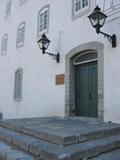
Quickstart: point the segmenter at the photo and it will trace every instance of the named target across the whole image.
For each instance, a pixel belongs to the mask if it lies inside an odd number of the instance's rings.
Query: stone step
[[[81,144],[76,144],[68,146],[64,147],[66,146],[61,147],[61,146],[54,148],[49,148],[41,153],[41,158],[43,158],[45,160],[77,160],[86,160],[100,155],[101,154],[108,152],[117,148],[120,148],[120,135],[116,135],[118,136],[112,136],[108,138],[98,139],[100,140],[94,140],[86,142],[80,143]]]
[[[5,143],[0,141],[0,160],[33,160],[37,159],[35,158],[34,157],[23,152],[16,149]]]
[[[44,149],[58,146],[56,144],[41,140],[37,138],[21,133],[8,129],[1,127],[0,128],[0,138],[1,140],[6,142],[10,144],[10,145],[14,145],[14,146],[19,148],[25,151],[34,155],[39,156],[40,154],[40,149],[44,150]]]
[[[90,159],[91,160],[120,160],[120,149],[116,149],[118,150],[114,150],[110,152],[106,153],[103,154],[94,158]]]
[[[87,124],[82,122],[79,128],[78,122],[74,120],[68,120],[70,121],[68,124],[67,120],[65,120],[62,122],[60,123],[64,123],[64,125],[62,124],[57,123],[53,125],[49,124],[47,124],[43,121],[42,120],[41,124],[37,123],[32,120],[33,122],[29,122],[29,119],[21,120],[17,119],[19,120],[8,120],[0,121],[0,126],[1,126],[5,127],[14,131],[17,131],[21,133],[29,135],[34,137],[39,138],[46,141],[66,146],[66,145],[75,144],[93,139],[102,138],[117,134],[119,134],[120,132],[120,125],[118,124],[111,124],[105,123],[97,124],[99,123],[93,124],[89,123]],[[75,125],[76,122],[78,126],[76,127],[74,127]],[[54,119],[54,121],[57,121],[57,119]],[[72,122],[73,124],[71,128],[71,126]]]
[[[102,153],[104,153],[120,147],[120,134],[114,135],[104,138],[102,138],[94,140],[89,140],[89,141],[76,144],[68,145],[69,146],[64,146],[52,143],[27,135],[11,130],[1,127],[0,128],[0,139],[7,142],[11,145],[13,145],[25,151],[27,151],[27,153],[32,154],[42,159],[43,160],[80,160],[90,158],[92,158]]]

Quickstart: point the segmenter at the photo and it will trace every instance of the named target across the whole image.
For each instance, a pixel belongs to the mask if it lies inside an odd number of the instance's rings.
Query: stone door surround
[[[95,41],[94,42],[90,42],[83,44],[80,45],[76,47],[69,51],[66,55],[66,60],[65,81],[65,115],[68,116],[75,116],[75,66],[73,64],[73,60],[74,58],[82,53],[88,52],[91,51],[95,51],[97,53],[98,65],[98,119],[101,121],[105,120],[104,119],[104,45],[102,43]]]

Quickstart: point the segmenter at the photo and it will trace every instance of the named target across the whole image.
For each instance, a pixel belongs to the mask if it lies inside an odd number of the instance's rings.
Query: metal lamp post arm
[[[103,34],[103,35],[109,39],[111,39],[111,35],[108,34],[101,31],[99,33]]]
[[[45,54],[47,54],[51,56],[57,55],[49,52],[45,52]]]
[[[59,63],[60,59],[60,54],[58,53],[59,54],[54,54],[49,52],[45,52],[44,54],[48,54],[50,56],[55,60],[56,60],[57,63]]]
[[[116,35],[114,33],[112,36],[108,34],[101,31],[98,32],[102,34],[106,37],[105,38],[107,37],[108,41],[111,43],[113,48],[117,47],[116,46]]]

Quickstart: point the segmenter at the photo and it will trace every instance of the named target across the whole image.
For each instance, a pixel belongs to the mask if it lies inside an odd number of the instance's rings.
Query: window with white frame
[[[22,86],[23,76],[23,72],[22,68],[20,68],[16,70],[15,75],[14,88],[14,98],[17,100],[21,100],[22,96]]]
[[[23,22],[18,26],[17,30],[17,34],[16,43],[16,47],[18,48],[23,46],[24,45],[25,31],[25,22]]]
[[[46,6],[39,11],[38,16],[38,27],[37,34],[38,36],[42,34],[43,32],[47,32],[48,30],[49,16],[49,6],[48,5]]]
[[[1,48],[1,55],[5,55],[7,52],[7,48],[8,38],[8,34],[5,34],[2,39]]]
[[[84,13],[84,11],[88,10],[90,5],[89,2],[89,0],[73,0],[73,16],[79,15],[83,13]]]
[[[9,17],[10,15],[11,10],[11,6],[12,0],[7,0],[6,5],[5,18]]]

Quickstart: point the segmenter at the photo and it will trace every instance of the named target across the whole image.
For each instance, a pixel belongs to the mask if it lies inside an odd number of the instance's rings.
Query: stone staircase
[[[64,119],[58,118],[37,118],[35,119],[28,119],[6,120],[0,121],[0,137],[1,141],[0,146],[0,160],[6,160],[6,157],[8,158],[7,160],[33,160],[37,159],[44,160],[85,160],[90,159],[99,160],[100,156],[104,156],[106,152],[108,154],[117,151],[117,153],[120,153],[120,125],[118,124],[101,123],[95,122],[86,122],[79,120],[63,118]],[[9,158],[12,154],[13,158]],[[120,160],[120,159],[112,159],[115,160]],[[21,157],[17,157],[17,155]],[[104,158],[100,159],[104,160]],[[120,157],[120,155],[117,156]]]

